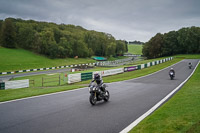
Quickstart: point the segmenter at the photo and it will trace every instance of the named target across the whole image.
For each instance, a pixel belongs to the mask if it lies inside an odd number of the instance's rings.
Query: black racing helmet
[[[97,71],[94,75],[94,79],[99,79],[100,77],[99,73]]]

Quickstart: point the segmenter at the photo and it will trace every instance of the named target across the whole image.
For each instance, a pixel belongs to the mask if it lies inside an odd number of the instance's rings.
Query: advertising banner
[[[137,66],[132,66],[130,67],[124,67],[124,72],[128,72],[132,71],[137,70]]]

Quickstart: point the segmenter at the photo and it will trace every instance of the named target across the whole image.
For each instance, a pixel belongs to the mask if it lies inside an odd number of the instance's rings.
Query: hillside
[[[92,59],[88,58],[80,58],[76,59],[72,58],[58,59],[50,59],[44,56],[39,55],[26,50],[20,49],[11,49],[0,47],[0,72],[12,71],[17,70],[31,69],[36,68],[40,68],[58,66],[74,64],[78,64],[92,62],[96,62]]]
[[[131,44],[129,44],[128,47],[128,53],[135,54],[142,55],[142,49],[143,45]]]

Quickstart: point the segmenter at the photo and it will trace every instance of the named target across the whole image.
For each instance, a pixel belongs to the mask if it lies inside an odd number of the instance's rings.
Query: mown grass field
[[[17,89],[0,90],[0,102],[10,100],[16,99],[33,96],[45,94],[52,93],[56,92],[69,90],[86,86],[89,84],[90,80],[77,83],[70,85],[66,84],[66,80],[64,83],[63,78],[61,78],[62,82],[60,83],[63,85],[59,86],[51,86],[52,85],[51,83],[48,85],[46,86],[50,86],[52,87],[41,87],[42,76],[46,77],[50,75],[37,75],[35,76],[30,76],[18,78],[16,79],[33,79],[35,80],[35,84],[34,88],[31,84],[31,87],[27,88]],[[134,78],[146,75],[152,73],[169,66],[180,61],[181,59],[175,59],[158,65],[147,68],[140,70],[134,71],[116,75],[105,77],[104,78],[104,82],[113,82],[125,80]],[[56,75],[51,75],[54,76],[58,76],[58,74],[54,74]],[[59,82],[55,83],[58,84],[58,83]],[[100,69],[102,69],[101,67]]]
[[[38,55],[29,51],[21,49],[11,49],[0,47],[0,72],[6,72],[18,70],[31,69],[42,68],[60,66],[64,65],[79,64],[93,62],[95,62],[96,61],[90,58],[80,58],[76,59],[72,58],[58,59],[50,59],[44,56]]]
[[[135,54],[142,55],[142,46],[144,45],[133,44],[129,44],[128,47],[128,53]]]

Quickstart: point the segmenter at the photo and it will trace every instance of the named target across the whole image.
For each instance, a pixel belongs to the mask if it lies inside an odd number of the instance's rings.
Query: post
[[[59,77],[59,86],[61,82],[60,81],[60,74]]]
[[[42,88],[43,86],[43,76],[42,78]]]

